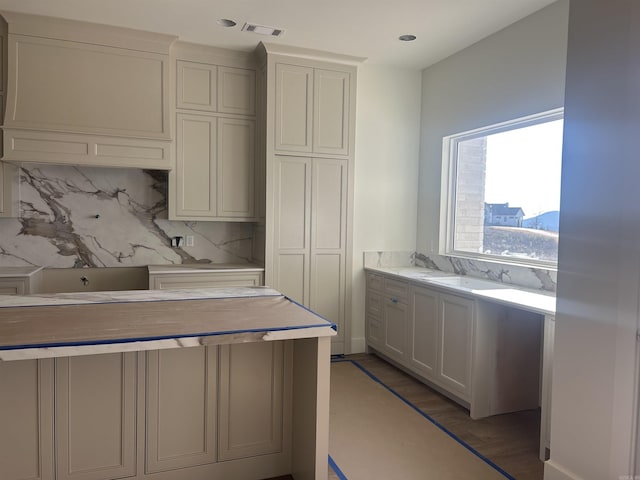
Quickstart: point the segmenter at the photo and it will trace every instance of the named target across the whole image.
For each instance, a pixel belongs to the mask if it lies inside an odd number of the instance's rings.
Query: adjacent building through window
[[[446,137],[444,143],[443,186],[441,236],[442,253],[449,255],[501,260],[533,265],[553,265],[557,262],[558,226],[560,203],[560,182],[563,120],[561,109]]]

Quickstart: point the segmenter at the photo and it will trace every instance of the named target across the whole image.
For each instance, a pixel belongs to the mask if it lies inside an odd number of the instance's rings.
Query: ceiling
[[[415,69],[422,69],[454,53],[552,3],[554,0],[282,0],[0,0],[0,9],[75,19],[177,35],[180,40],[235,49],[252,50],[260,40],[368,58],[367,63]],[[245,22],[285,29],[284,34],[278,38],[240,31]],[[222,18],[234,20],[238,24],[231,28],[221,27],[216,21]],[[418,36],[414,42],[400,42],[397,37],[403,34],[412,34]]]

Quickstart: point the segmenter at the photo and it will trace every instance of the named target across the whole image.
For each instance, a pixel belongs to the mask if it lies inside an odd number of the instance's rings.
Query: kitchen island
[[[269,288],[233,288],[66,294],[0,297],[0,479],[13,480],[18,478],[104,480],[124,478],[169,480],[260,479],[289,474],[298,479],[327,479],[330,336],[336,335],[334,325]]]

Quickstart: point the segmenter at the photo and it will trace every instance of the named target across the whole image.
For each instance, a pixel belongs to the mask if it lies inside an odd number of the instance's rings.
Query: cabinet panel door
[[[437,371],[438,345],[438,294],[429,290],[421,288],[414,288],[412,295],[412,300],[413,304],[410,331],[410,365],[413,369],[429,378],[434,378]]]
[[[254,170],[255,156],[254,152],[255,138],[255,126],[253,120],[218,118],[217,150],[217,217],[231,217],[248,218],[253,216]]]
[[[282,64],[276,64],[275,133],[275,150],[282,152],[312,152],[313,93],[313,68]]]
[[[349,120],[350,88],[350,73],[344,72],[314,69],[314,108],[313,135],[313,153],[348,155],[349,151]]]
[[[136,443],[136,353],[118,353],[72,357],[56,359],[55,414],[56,434],[56,479],[61,480],[108,480],[136,475],[135,447]]]
[[[342,160],[322,159],[313,158],[312,163],[311,213],[311,234],[310,251],[311,255],[310,276],[310,294],[309,307],[337,325],[339,338],[343,339],[343,331],[346,260],[345,261],[346,226],[347,162]]]
[[[218,111],[224,113],[251,115],[255,115],[256,81],[255,71],[246,69],[218,66]]]
[[[177,108],[207,111],[217,111],[217,67],[213,65],[177,60]]]
[[[307,158],[276,156],[274,168],[274,242],[273,287],[297,301],[308,306],[309,296],[310,242],[311,182],[311,159]]]
[[[219,458],[222,461],[278,452],[282,450],[283,430],[284,362],[284,341],[224,345],[220,347]]]
[[[191,466],[216,462],[216,394],[217,372],[217,347],[210,346],[152,351],[147,353],[147,435],[146,472],[151,473]]]
[[[471,373],[474,307],[472,300],[451,295],[442,294],[440,304],[440,345],[441,357],[438,374],[439,380],[446,384],[451,390],[467,397],[471,392]]]
[[[11,362],[0,362],[0,478],[4,480],[53,480],[53,360],[22,360]]]
[[[310,297],[309,306],[312,310],[338,326],[338,335],[342,334],[343,317],[344,307],[344,292],[345,288],[344,281],[344,255],[340,252],[336,253],[317,253],[311,256],[310,287]]]
[[[385,337],[384,350],[390,357],[402,360],[406,357],[406,350],[408,322],[408,309],[406,304],[398,302],[396,299],[386,299],[384,308],[385,312],[384,317]]]
[[[216,215],[216,197],[215,193],[216,179],[216,119],[204,116],[177,114],[177,134],[176,145],[177,149],[176,164],[176,173],[172,176],[177,183],[176,188],[176,216],[197,217],[211,217]]]
[[[345,251],[346,231],[347,195],[348,170],[347,162],[343,160],[321,159],[314,158],[312,173],[312,204],[311,216],[312,220],[311,229],[312,243],[311,248],[315,251]]]

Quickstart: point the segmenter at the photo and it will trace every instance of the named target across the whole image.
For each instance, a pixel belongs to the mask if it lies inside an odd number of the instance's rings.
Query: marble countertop
[[[0,278],[29,277],[41,271],[44,267],[28,266],[17,266],[15,267],[0,267]]]
[[[258,265],[252,264],[214,264],[209,263],[205,264],[176,264],[154,265],[148,265],[149,274],[178,274],[209,273],[226,271],[224,272],[263,272],[265,268]]]
[[[262,287],[234,287],[195,289],[123,291],[119,292],[85,292],[79,293],[24,296],[0,296],[0,361],[118,352],[138,351],[220,344],[330,336],[336,335],[335,325],[270,288]]]
[[[415,284],[435,287],[456,293],[460,293],[484,300],[502,304],[546,315],[555,315],[556,305],[555,295],[550,292],[523,288],[509,284],[486,280],[468,276],[462,276],[436,270],[418,267],[366,267],[367,271],[378,273],[404,280],[408,280]]]
[[[93,292],[56,293],[46,294],[35,294],[22,296],[18,295],[0,295],[0,308],[18,307],[66,305],[139,302],[228,298],[267,296],[282,296],[280,292],[271,288],[258,286],[259,287],[221,287],[156,290],[140,290]]]

